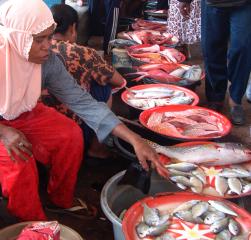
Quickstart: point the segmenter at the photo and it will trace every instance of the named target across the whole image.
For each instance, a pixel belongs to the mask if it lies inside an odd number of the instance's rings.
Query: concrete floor
[[[102,166],[91,166],[84,163],[80,169],[78,183],[76,189],[76,195],[82,198],[87,202],[92,204],[97,207],[98,211],[97,218],[90,220],[81,220],[64,215],[52,214],[47,213],[51,220],[55,219],[64,224],[76,230],[84,239],[91,240],[113,240],[113,233],[112,226],[108,219],[104,215],[100,207],[100,191],[103,185],[111,176],[124,169],[128,166],[129,162],[121,157],[119,157],[111,164],[106,164]],[[251,123],[251,108],[244,98],[243,103],[246,110],[247,118],[247,122],[244,126],[238,127],[234,126],[231,133],[221,141],[231,141],[244,143],[251,147],[250,129]],[[120,93],[117,93],[114,97],[114,111],[118,114],[128,118],[129,115],[129,109],[120,101]],[[199,45],[192,48],[192,59],[186,63],[196,63],[201,64],[202,62]],[[203,82],[196,90],[201,99],[200,105],[202,106],[205,104],[204,87]],[[15,222],[16,221],[6,217],[2,219],[0,215],[0,228]],[[245,208],[249,210],[249,197],[243,199],[245,203]],[[44,197],[44,185],[42,182],[41,186],[42,197]],[[227,103],[224,109],[224,114],[228,115]]]

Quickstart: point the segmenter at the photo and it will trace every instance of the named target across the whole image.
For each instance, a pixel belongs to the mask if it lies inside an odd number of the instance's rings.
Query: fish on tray
[[[163,32],[166,32],[167,28],[166,24],[164,23],[155,22],[141,19],[136,19],[136,21],[131,25],[134,30],[155,30]]]
[[[171,213],[155,208],[149,207],[146,203],[142,203],[143,211],[142,220],[135,226],[135,232],[140,239],[149,239],[149,237],[154,240],[171,240],[182,239],[186,240],[197,239],[220,240],[241,239],[246,240],[248,235],[244,230],[238,218],[238,214],[226,203],[220,201],[214,200],[202,201],[204,200],[191,200],[183,203],[174,209],[173,209]]]
[[[193,142],[184,144],[180,144],[172,146],[162,146],[152,142],[148,140],[148,142],[156,151],[156,152],[161,154],[169,158],[174,161],[181,162],[191,163],[196,164],[202,164],[206,166],[216,166],[234,164],[239,164],[251,161],[251,150],[239,143],[225,143],[207,142],[203,143],[197,142],[199,143]]]
[[[166,45],[170,45],[177,44],[179,39],[171,34],[154,30],[138,30],[136,31],[132,31],[122,32],[118,34],[119,37],[123,39],[132,40],[136,42],[138,44],[151,44]]]
[[[138,81],[146,77],[153,79],[162,83],[172,83],[184,85],[185,84],[196,82],[200,80],[201,80],[202,74],[203,74],[202,69],[199,65],[194,65],[190,66],[181,64],[159,63],[155,63],[157,64],[147,64],[136,67],[137,72],[126,74],[129,76],[133,76],[135,75],[134,81]]]
[[[138,89],[140,90],[128,89],[127,92],[127,101],[131,106],[142,109],[143,110],[151,108],[158,106],[163,106],[173,104],[190,104],[194,101],[193,97],[188,95],[184,92],[180,90],[176,90],[167,88],[168,87],[150,87],[152,88]]]
[[[169,172],[170,180],[183,190],[190,190],[196,193],[222,197],[238,197],[244,194],[246,195],[251,192],[251,170],[243,165],[234,165],[222,167],[223,166],[210,166],[197,165],[193,163],[185,162],[180,163],[169,163],[165,165]]]
[[[150,44],[141,44],[143,45],[139,45],[128,47],[127,51],[129,56],[130,56],[137,59],[137,60],[144,61],[147,63],[180,63],[184,61],[185,57],[182,53],[177,50],[173,48],[164,47],[157,44],[152,45]]]
[[[216,136],[220,136],[223,130],[222,123],[214,116],[209,114],[206,110],[198,109],[188,109],[188,110],[172,112],[165,112],[163,113],[153,112],[148,119],[147,124],[149,128],[161,134],[171,135],[182,138],[183,137],[195,137]],[[170,129],[170,124],[172,126]]]

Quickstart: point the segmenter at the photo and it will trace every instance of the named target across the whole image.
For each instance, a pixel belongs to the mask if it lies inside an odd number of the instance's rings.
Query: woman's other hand
[[[27,154],[32,157],[32,147],[31,143],[30,143],[22,132],[14,128],[8,127],[6,126],[1,124],[0,127],[0,140],[4,145],[9,155],[13,161],[17,161],[19,158],[25,161],[29,160],[28,159]]]

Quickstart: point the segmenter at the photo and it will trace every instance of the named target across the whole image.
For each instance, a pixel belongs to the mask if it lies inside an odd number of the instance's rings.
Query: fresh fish
[[[179,183],[185,186],[189,187],[193,187],[195,186],[191,184],[188,178],[187,178],[183,176],[172,176],[174,177],[170,177],[170,180],[176,183]]]
[[[199,217],[194,218],[191,212],[189,211],[177,211],[179,212],[175,212],[174,215],[176,217],[180,219],[188,222],[197,223],[203,223],[203,220]]]
[[[217,175],[215,178],[215,187],[217,192],[222,196],[224,196],[224,195],[226,192],[228,188],[228,183],[226,179]]]
[[[249,238],[249,234],[251,233],[248,233],[244,234],[232,237],[231,240],[248,240]]]
[[[188,180],[190,180],[190,183],[194,186],[190,189],[194,192],[197,193],[201,193],[203,189],[203,183],[196,177],[192,177]]]
[[[240,232],[241,228],[240,230],[240,226],[238,222],[232,219],[229,220],[228,228],[231,234],[234,234],[232,235],[237,236]]]
[[[210,230],[214,233],[218,233],[222,231],[227,227],[229,222],[229,218],[224,218],[215,222],[210,226]]]
[[[169,234],[167,233],[165,233],[155,239],[156,240],[175,240],[175,238]]]
[[[232,235],[231,234],[228,230],[224,229],[226,230],[224,230],[217,234],[215,240],[231,240]]]
[[[138,43],[132,40],[119,39],[115,39],[111,41],[110,40],[109,44],[112,48],[116,47],[117,48],[124,48],[132,46],[137,44]]]
[[[228,178],[228,184],[231,191],[237,194],[241,194],[242,189],[242,185],[239,179],[237,178]]]
[[[245,193],[250,192],[251,190],[251,183],[244,185],[242,189],[242,192]]]
[[[144,203],[142,204],[143,206],[143,218],[145,223],[150,226],[154,226],[158,225],[160,218],[160,213],[158,209],[156,208],[151,208]]]
[[[191,128],[193,129],[185,130],[184,131],[182,134],[185,136],[195,136],[193,137],[199,136],[197,137],[202,136],[206,136],[214,134],[215,135],[219,134],[219,130],[207,130],[195,128]]]
[[[136,231],[139,238],[143,238],[147,236],[158,236],[164,232],[167,228],[168,227],[168,223],[162,225],[156,226],[148,226],[146,223],[142,222],[136,226]]]
[[[228,168],[224,169],[223,170],[220,174],[219,172],[219,176],[225,177],[228,178],[245,178],[250,176],[249,172],[246,173],[242,171],[238,171],[234,169]]]
[[[152,142],[148,141],[148,142],[157,152],[162,154],[176,161],[192,163],[198,164],[202,163],[206,165],[223,165],[240,163],[250,161],[251,159],[251,150],[247,149],[243,145],[234,143],[208,143],[204,144],[198,143],[196,144],[192,143],[191,146],[185,145],[187,146],[162,146]]]
[[[167,93],[168,94],[171,96],[176,92],[175,90],[167,88],[168,87],[148,87],[150,88],[138,89],[139,90],[134,89],[130,89],[129,91],[134,94],[144,93],[153,92]],[[179,92],[181,91],[176,91]]]
[[[180,183],[176,183],[176,184],[180,189],[184,190],[188,189],[186,188],[188,187]]]
[[[133,98],[138,99],[147,99],[152,98],[156,99],[157,98],[172,97],[173,95],[173,93],[166,92],[152,91],[148,91],[146,92],[135,93],[137,94],[133,95]]]
[[[148,127],[152,128],[153,127],[160,124],[162,120],[163,116],[163,114],[161,113],[154,112],[149,118],[147,122]]]
[[[190,172],[186,172],[177,170],[170,168],[168,168],[169,174],[172,176],[181,176],[190,177],[191,175],[191,173]]]
[[[242,176],[249,177],[251,176],[250,172],[242,168],[232,168],[233,171],[236,172]]]
[[[184,79],[190,81],[196,81],[200,80],[202,72],[202,70],[200,66],[198,65],[194,65],[192,66],[184,73],[183,78]]]
[[[191,211],[192,213],[193,218],[195,218],[199,217],[205,213],[208,209],[209,205],[207,202],[200,202],[198,203],[194,206],[193,206]]]
[[[226,217],[226,215],[222,212],[219,211],[215,212],[210,212],[206,215],[204,219],[204,223],[210,225],[213,223]]]
[[[178,163],[165,165],[165,168],[166,166],[169,170],[170,168],[172,169],[184,172],[189,172],[193,170],[197,169],[197,165],[191,163],[187,163],[183,162],[182,163]]]
[[[189,201],[188,201],[180,205],[176,208],[172,211],[174,212],[185,211],[189,210],[195,205],[201,201],[199,200],[191,200]]]
[[[189,96],[181,96],[179,97],[173,97],[169,99],[169,104],[171,104],[175,105],[182,104],[186,105],[191,104],[194,100],[195,99]]]
[[[197,168],[197,169],[192,171],[192,174],[198,178],[203,184],[206,184],[206,176],[203,170],[199,168]]]
[[[217,201],[213,200],[209,200],[208,203],[219,211],[220,211],[227,214],[235,216],[238,216],[237,213],[232,210],[232,209],[222,202]]]
[[[180,77],[181,78],[187,70],[181,67],[179,68],[178,68],[169,73],[171,75],[176,77]]]

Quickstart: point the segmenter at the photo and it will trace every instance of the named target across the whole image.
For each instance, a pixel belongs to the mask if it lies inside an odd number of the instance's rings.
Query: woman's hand
[[[0,139],[4,145],[10,157],[13,161],[17,161],[20,158],[25,161],[29,160],[28,159],[26,154],[25,156],[25,152],[27,155],[32,156],[32,147],[31,143],[30,143],[22,132],[16,129],[2,125],[0,125]]]
[[[148,160],[151,164],[151,167],[155,167],[160,176],[167,178],[168,174],[168,172],[164,165],[160,160],[158,155],[154,149],[147,144],[145,140],[138,135],[133,132],[129,129],[123,124],[119,124],[114,128],[112,132],[115,136],[119,137],[124,140],[131,144],[134,148],[135,152],[140,163],[145,170],[148,171],[149,169]]]
[[[179,8],[180,12],[185,19],[189,19],[190,15],[190,3],[180,2],[179,4]]]
[[[132,143],[136,154],[139,161],[142,167],[147,171],[149,170],[149,166],[147,162],[151,162],[151,167],[156,168],[157,171],[159,175],[163,176],[165,179],[168,175],[168,172],[163,163],[161,162],[160,161],[159,156],[154,149],[147,144],[145,140],[140,137],[139,137]]]

